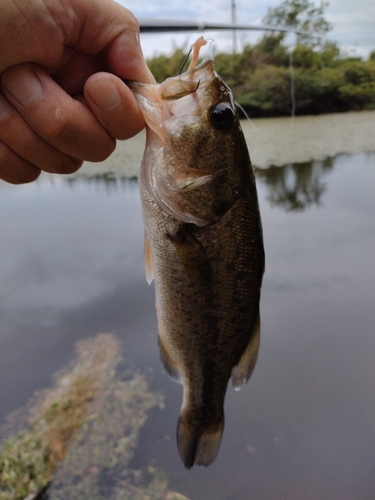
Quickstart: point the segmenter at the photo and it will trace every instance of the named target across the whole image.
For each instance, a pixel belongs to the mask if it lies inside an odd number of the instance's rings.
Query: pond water
[[[153,287],[146,284],[143,268],[143,232],[137,182],[106,177],[65,179],[57,178],[23,186],[2,186],[1,195],[1,396],[0,419],[24,404],[35,390],[50,385],[52,373],[69,363],[75,341],[101,332],[115,332],[123,343],[125,357],[133,367],[150,373],[150,387],[165,394],[165,410],[154,410],[142,431],[132,468],[144,468],[151,462],[166,470],[171,489],[181,492],[192,500],[311,499],[369,500],[375,498],[375,265],[375,152],[353,153],[305,163],[294,163],[257,171],[257,178],[266,250],[266,269],[261,301],[262,332],[259,359],[254,373],[247,386],[237,393],[229,386],[225,403],[226,425],[218,458],[210,467],[185,470],[178,456],[175,440],[175,428],[181,403],[182,388],[167,377],[159,364]]]

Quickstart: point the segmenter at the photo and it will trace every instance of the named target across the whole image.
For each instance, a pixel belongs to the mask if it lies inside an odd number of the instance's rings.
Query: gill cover
[[[176,77],[169,78],[160,85],[130,84],[146,120],[149,148],[145,153],[141,168],[140,177],[153,195],[158,204],[165,212],[181,221],[201,226],[216,222],[230,207],[238,196],[241,187],[230,181],[230,165],[224,164],[226,147],[223,141],[223,133],[229,132],[237,120],[233,99],[230,90],[216,73],[214,69],[213,59],[210,54],[198,65],[196,65],[200,47],[206,43],[202,38],[194,44],[192,61],[187,71]]]

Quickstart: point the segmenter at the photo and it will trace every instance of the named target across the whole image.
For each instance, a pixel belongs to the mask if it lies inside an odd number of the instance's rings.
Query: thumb
[[[122,140],[127,139],[135,135],[143,128],[145,123],[143,116],[132,92],[129,88],[121,79],[110,73],[99,72],[91,76],[86,82],[84,88],[84,95],[87,103],[99,122],[109,133],[112,137]]]

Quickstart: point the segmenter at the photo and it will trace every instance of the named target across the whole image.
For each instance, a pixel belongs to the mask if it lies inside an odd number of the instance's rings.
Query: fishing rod
[[[200,21],[184,20],[158,19],[148,18],[138,18],[141,33],[158,33],[175,32],[198,31],[244,30],[283,32],[289,32],[310,37],[315,37],[310,33],[294,29],[289,27],[282,27],[267,25],[238,24],[228,23],[209,23]]]

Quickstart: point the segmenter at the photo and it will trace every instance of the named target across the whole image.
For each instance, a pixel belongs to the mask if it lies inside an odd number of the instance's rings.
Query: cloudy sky
[[[330,0],[330,4],[326,11],[325,17],[331,24],[333,28],[328,35],[328,39],[337,42],[345,54],[367,57],[370,52],[375,49],[375,0]],[[186,19],[210,22],[230,22],[231,16],[231,0],[116,0],[140,18],[155,18]],[[197,37],[197,33],[170,33],[157,35],[143,34],[141,40],[144,53],[146,57],[151,57],[156,54],[165,53],[170,53],[176,45],[180,47],[184,45],[189,46]],[[237,22],[249,24],[260,24],[269,7],[274,7],[280,4],[283,0],[237,0]],[[223,51],[232,51],[232,34],[224,32],[205,32],[206,37],[215,39],[216,49]],[[261,32],[248,32],[238,32],[237,44],[239,48],[245,43],[253,43],[261,36]],[[288,40],[292,43],[294,38],[289,36]]]

